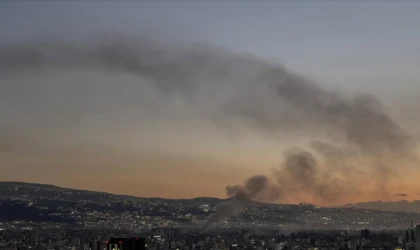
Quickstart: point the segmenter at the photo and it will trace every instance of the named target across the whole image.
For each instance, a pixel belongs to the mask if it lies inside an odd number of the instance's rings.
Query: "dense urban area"
[[[280,249],[284,250],[301,249],[315,250],[328,249],[347,249],[351,250],[368,249],[398,250],[403,249],[415,250],[420,234],[420,226],[402,231],[386,231],[372,232],[366,229],[361,231],[335,230],[324,231],[319,230],[311,231],[301,231],[289,233],[285,233],[280,230],[231,229],[222,231],[218,230],[207,233],[199,233],[192,230],[159,228],[135,233],[127,231],[85,230],[66,229],[54,230],[3,230],[0,235],[0,249],[50,249],[95,250],[114,249],[109,247],[108,241],[114,237],[127,238],[140,237],[145,240],[144,247],[139,249],[266,249],[275,250]]]
[[[142,198],[62,188],[56,186],[13,182],[0,182],[0,249],[49,249],[112,250],[106,242],[116,237],[124,238],[133,237],[143,238],[148,249],[332,249],[374,249],[379,250],[394,249],[416,249],[416,242],[420,242],[420,228],[412,225],[420,221],[419,213],[405,212],[381,211],[348,207],[325,208],[308,204],[288,205],[238,201],[231,199],[202,198],[179,200],[152,198]],[[210,221],[219,211],[220,203],[229,206],[231,203],[242,206],[239,212],[219,220]],[[115,250],[129,250],[116,247]]]
[[[150,229],[158,227],[177,228],[200,228],[205,225],[209,217],[216,212],[221,204],[226,206],[236,201],[232,199],[201,198],[180,200],[153,198],[142,198],[79,190],[68,189],[47,185],[13,182],[0,182],[0,229],[31,229],[38,228],[51,229],[71,227],[90,229],[112,229],[137,230]],[[232,228],[265,228],[289,230],[302,230],[319,229],[324,230],[348,228],[350,230],[360,230],[366,228],[373,230],[404,230],[410,221],[420,222],[420,213],[380,211],[350,207],[341,207],[331,208],[319,207],[309,204],[290,205],[259,203],[249,201],[239,203],[241,211],[225,220],[218,221],[214,226],[227,229]]]

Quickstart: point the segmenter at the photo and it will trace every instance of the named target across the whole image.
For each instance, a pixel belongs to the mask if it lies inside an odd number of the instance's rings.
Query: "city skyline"
[[[0,3],[0,28],[5,39],[0,43],[0,137],[1,181],[20,181],[44,183],[67,187],[147,197],[182,198],[203,197],[226,197],[226,186],[230,195],[244,195],[257,200],[286,203],[310,202],[321,206],[372,200],[417,200],[419,194],[417,148],[420,121],[417,117],[420,74],[417,70],[420,36],[418,30],[420,2],[333,2],[329,1],[305,2],[151,2],[58,2],[4,2]],[[257,185],[247,189],[246,179]],[[296,173],[294,166],[308,166]],[[294,75],[303,76],[305,80],[295,79]],[[274,76],[265,72],[273,68]]]

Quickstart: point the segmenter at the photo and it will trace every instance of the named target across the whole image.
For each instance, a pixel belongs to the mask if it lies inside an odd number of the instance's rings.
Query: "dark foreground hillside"
[[[48,223],[60,226],[74,226],[90,228],[116,228],[133,229],[157,227],[202,227],[214,213],[218,212],[219,203],[225,207],[237,202],[233,200],[225,200],[214,198],[177,199],[143,198],[105,193],[70,189],[48,185],[14,182],[0,182],[0,221],[7,225],[19,222],[26,224]],[[410,221],[420,222],[420,215],[416,213],[390,212],[350,208],[321,208],[309,204],[293,205],[271,204],[240,201],[241,209],[238,213],[220,220],[213,226],[222,227],[249,227],[272,228],[325,229],[338,229],[346,227],[356,229],[366,228],[379,229],[401,229],[406,227]]]

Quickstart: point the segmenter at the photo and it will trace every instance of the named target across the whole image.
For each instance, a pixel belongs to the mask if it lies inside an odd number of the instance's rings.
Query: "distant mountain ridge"
[[[367,227],[373,229],[398,229],[405,228],[411,220],[420,222],[420,213],[414,211],[420,202],[400,202],[393,206],[390,202],[388,208],[379,202],[349,204],[341,207],[320,207],[309,204],[277,204],[246,201],[234,198],[224,199],[208,197],[199,197],[191,199],[181,199],[147,198],[65,188],[51,185],[17,182],[0,182],[0,225],[10,223],[14,227],[16,221],[20,221],[20,225],[28,224],[32,226],[37,225],[42,228],[45,223],[54,223],[60,227],[109,228],[131,229],[159,227],[186,227],[201,228],[214,213],[226,210],[226,205],[240,203],[242,208],[238,213],[229,216],[216,224],[221,227],[251,227],[323,229],[335,229],[347,227],[357,230]],[[416,213],[383,211],[385,209],[395,209],[404,205],[410,204],[410,209]]]
[[[145,216],[164,216],[168,214],[167,206],[176,211],[178,207],[182,207],[182,209],[187,211],[191,210],[190,213],[197,213],[195,208],[203,204],[209,204],[209,206],[214,206],[223,200],[210,197],[199,197],[192,199],[145,198],[126,195],[122,195],[60,187],[48,184],[4,181],[0,183],[0,221],[27,221],[40,222],[75,223],[90,214],[100,214],[95,220],[100,220],[103,213],[104,221],[109,220],[109,215],[117,217],[121,214],[128,213],[140,213]]]
[[[344,206],[345,207],[350,207],[362,209],[366,209],[382,211],[404,212],[416,213],[420,213],[420,200],[409,201],[405,200],[401,200],[399,201],[377,201],[359,202],[352,204],[351,203]]]
[[[49,184],[33,183],[12,181],[0,181],[0,197],[11,197],[17,194],[18,192],[18,196],[22,196],[35,198],[39,198],[39,195],[43,192],[53,191],[58,192],[62,195],[64,199],[71,199],[71,194],[83,194],[89,198],[95,198],[94,201],[98,198],[109,198],[126,200],[127,199],[142,199],[165,200],[186,200],[195,201],[209,200],[219,202],[223,199],[211,197],[199,197],[188,199],[175,199],[155,197],[139,197],[131,195],[113,194],[113,193],[97,191],[92,191],[80,189],[68,188],[53,185]],[[81,197],[77,197],[78,199]]]
[[[58,192],[63,199],[70,200],[80,200],[81,196],[92,201],[115,200],[136,200],[187,201],[191,202],[215,204],[228,199],[223,199],[212,197],[202,197],[177,199],[173,198],[147,197],[140,197],[129,195],[114,194],[112,193],[96,191],[92,191],[70,188],[66,188],[48,184],[32,183],[12,181],[0,181],[0,197],[5,198],[7,197],[14,198],[21,196],[27,198],[39,198],[44,193],[50,191]],[[346,208],[353,208],[374,210],[383,211],[401,212],[420,213],[420,200],[411,201],[403,200],[398,201],[373,201],[350,203],[343,206],[333,206],[337,208],[341,207]],[[13,188],[18,188],[18,190],[14,190]]]

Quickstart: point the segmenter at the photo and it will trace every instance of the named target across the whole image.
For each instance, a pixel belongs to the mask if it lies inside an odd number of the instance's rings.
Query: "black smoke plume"
[[[292,149],[284,152],[284,162],[269,176],[260,175],[251,177],[240,185],[228,186],[226,190],[228,195],[258,201],[287,201],[294,197],[305,199],[309,197],[315,202],[337,202],[356,196],[368,189],[384,199],[392,195],[388,189],[389,183],[396,180],[394,170],[395,165],[401,166],[407,163],[417,162],[412,153],[415,145],[414,140],[386,113],[382,104],[370,94],[347,95],[328,89],[300,75],[291,72],[282,66],[251,56],[238,55],[222,49],[198,45],[190,45],[123,36],[114,36],[73,43],[57,40],[28,42],[17,44],[0,44],[0,77],[6,78],[28,73],[45,74],[54,70],[59,71],[76,69],[106,71],[124,73],[138,76],[157,86],[163,92],[169,94],[179,94],[195,104],[202,102],[200,107],[215,106],[209,116],[217,122],[239,121],[230,125],[246,124],[265,134],[273,135],[290,129],[307,130],[314,128],[315,133],[325,134],[323,141],[314,136],[307,149]],[[231,207],[219,205],[219,212],[210,217],[210,225],[236,213],[239,206],[235,205]],[[16,87],[8,85],[7,81],[2,81],[0,92]]]

